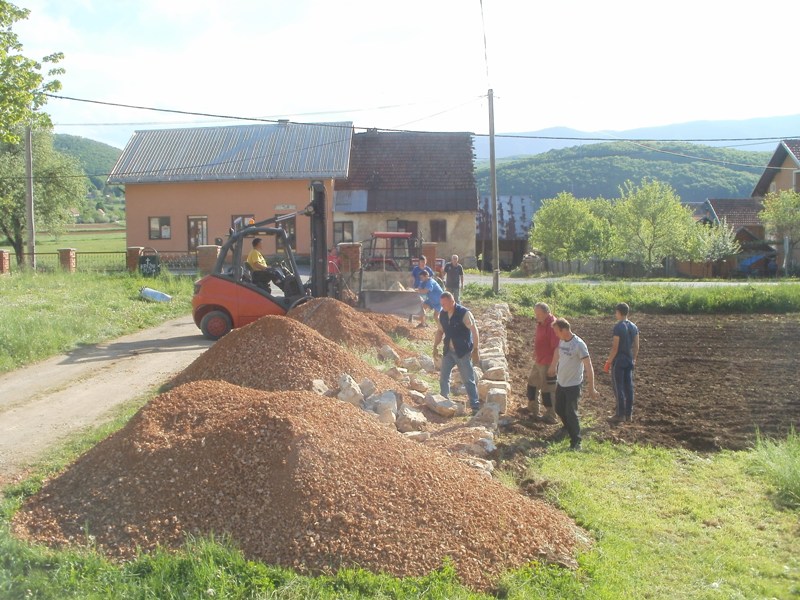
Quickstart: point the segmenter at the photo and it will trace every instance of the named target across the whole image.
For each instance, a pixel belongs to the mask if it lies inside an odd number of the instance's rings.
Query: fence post
[[[362,254],[362,244],[357,242],[355,243],[341,243],[337,245],[340,262],[340,271],[343,273],[351,273],[358,272],[361,267]]]
[[[127,250],[126,260],[127,270],[132,273],[138,272],[139,264],[139,256],[144,247],[137,247],[128,247]]]
[[[0,250],[0,275],[6,274],[10,274],[11,271],[10,266],[10,254],[8,250]]]
[[[198,271],[200,275],[206,275],[213,272],[220,250],[220,246],[216,245],[202,245],[197,247],[197,261]]]
[[[61,249],[58,249],[59,259],[59,264],[63,270],[69,273],[74,273],[76,270],[76,250],[72,248],[65,248]]]

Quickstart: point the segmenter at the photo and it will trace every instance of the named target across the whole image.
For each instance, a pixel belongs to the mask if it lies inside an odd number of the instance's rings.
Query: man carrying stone
[[[479,403],[473,363],[479,363],[479,333],[472,313],[465,307],[455,302],[453,295],[449,292],[443,292],[440,300],[442,308],[438,318],[439,324],[435,336],[433,347],[433,356],[437,357],[439,352],[438,345],[444,338],[443,351],[440,370],[440,393],[444,398],[449,398],[450,388],[450,375],[453,367],[457,366],[466,390],[471,408],[475,413],[479,408]]]

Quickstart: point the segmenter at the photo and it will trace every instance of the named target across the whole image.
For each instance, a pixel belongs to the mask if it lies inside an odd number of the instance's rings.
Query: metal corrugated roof
[[[340,178],[347,177],[353,131],[351,122],[311,124],[286,123],[135,131],[109,177],[109,184],[238,180]]]

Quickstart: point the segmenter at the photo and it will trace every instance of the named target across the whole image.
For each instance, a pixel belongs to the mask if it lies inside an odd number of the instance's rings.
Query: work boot
[[[549,424],[558,424],[559,420],[555,411],[555,406],[549,407],[543,407],[543,413],[541,419],[544,423]]]

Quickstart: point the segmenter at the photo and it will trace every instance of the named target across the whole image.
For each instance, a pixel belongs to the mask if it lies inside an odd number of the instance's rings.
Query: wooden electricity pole
[[[35,248],[35,234],[34,211],[33,186],[32,131],[29,125],[25,131],[25,157],[26,191],[26,215],[27,245],[28,263],[31,269],[35,271],[36,267]]]
[[[495,143],[494,120],[493,97],[493,90],[489,88],[488,93],[489,119],[490,143],[490,172],[491,194],[492,218],[492,241],[493,263],[493,290],[494,294],[499,294],[499,275],[500,271],[499,258],[498,217],[495,158]]]

